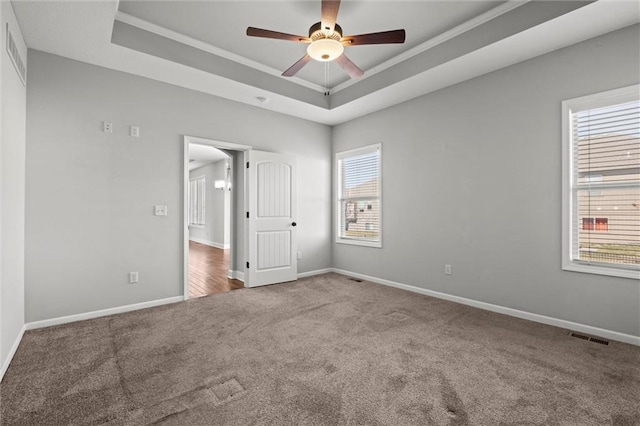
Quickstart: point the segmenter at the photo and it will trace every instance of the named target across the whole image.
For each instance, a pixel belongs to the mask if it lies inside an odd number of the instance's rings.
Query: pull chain
[[[324,65],[325,65],[324,74],[324,78],[325,82],[324,87],[324,96],[329,96],[330,92],[329,91],[328,85],[329,75],[329,62],[325,62]]]

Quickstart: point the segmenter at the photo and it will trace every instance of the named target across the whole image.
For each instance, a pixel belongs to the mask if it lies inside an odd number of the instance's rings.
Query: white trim
[[[573,113],[609,105],[637,100],[640,89],[640,84],[629,86],[562,101],[561,107],[562,113],[562,200],[562,269],[566,271],[602,275],[640,280],[640,270],[632,268],[618,267],[614,264],[604,265],[595,265],[581,262],[571,259],[574,252],[572,236],[574,228],[574,193],[581,188],[573,180],[573,137],[571,117]],[[597,187],[616,187],[635,186],[635,182],[618,184],[610,185],[600,183]]]
[[[251,150],[252,146],[222,141],[210,139],[194,136],[184,135],[184,142],[212,146],[216,148],[223,149],[239,151],[244,151]]]
[[[236,279],[240,281],[244,282],[244,272],[229,270],[228,273],[228,278],[232,279]]]
[[[494,19],[515,9],[527,3],[532,0],[508,0],[494,8],[424,42],[415,47],[404,52],[386,61],[367,70],[364,76],[358,79],[350,79],[338,85],[331,89],[331,93],[334,94],[361,81],[365,78],[370,77],[404,61],[422,53]]]
[[[383,203],[382,188],[383,184],[382,143],[376,143],[335,153],[334,166],[334,197],[333,201],[335,204],[334,212],[337,218],[333,232],[335,232],[335,243],[359,246],[377,248],[382,248],[383,220]],[[340,236],[340,219],[342,216],[341,206],[342,187],[339,164],[341,160],[354,156],[373,152],[378,150],[379,176],[380,183],[378,196],[379,212],[378,220],[379,232],[378,239],[374,240],[363,238],[348,238]]]
[[[30,330],[64,324],[79,321],[96,318],[133,311],[153,307],[184,301],[182,296],[173,297],[145,302],[111,308],[66,316],[27,323],[25,326],[26,330]]]
[[[13,358],[17,350],[27,328],[26,324],[22,326],[22,327],[11,348],[4,363],[2,365],[0,372],[0,383],[3,379],[5,374],[8,369]]]
[[[138,28],[195,48],[249,67],[273,76],[281,77],[282,71],[276,69],[205,42],[190,37],[134,16],[118,11],[115,16],[115,20]],[[311,89],[318,92],[324,92],[325,88],[322,86],[297,77],[291,77],[286,80],[291,81],[297,84]]]
[[[333,272],[333,268],[323,268],[325,269],[321,269],[300,273],[298,273],[297,276],[298,279],[303,278],[319,275],[328,273]]]
[[[192,241],[209,246],[220,249],[228,249],[230,248],[230,244],[223,244],[207,240],[194,237],[189,237],[189,240]]]
[[[188,300],[189,296],[189,279],[188,275],[189,255],[189,239],[190,235],[189,228],[190,223],[189,210],[189,193],[190,181],[189,158],[189,148],[190,140],[188,136],[184,136],[183,145],[183,226],[183,300]]]
[[[528,312],[493,304],[439,292],[366,275],[335,268],[333,268],[333,272],[343,275],[349,276],[384,285],[409,291],[449,301],[466,305],[485,310],[532,321],[557,327],[581,332],[633,345],[640,346],[640,336],[636,336],[582,324],[556,318]]]
[[[188,197],[189,173],[189,144],[191,143],[212,146],[216,148],[237,151],[244,151],[251,150],[252,146],[215,140],[194,136],[184,135],[183,140],[183,300],[189,300],[189,279],[188,275],[189,255],[189,241],[190,237],[189,232]],[[235,213],[234,203],[232,203],[231,216],[233,217]],[[247,226],[246,221],[243,221],[245,236],[247,233]],[[235,278],[244,282],[244,274],[242,273],[242,278]],[[233,253],[231,253],[231,259],[234,260]],[[237,234],[233,237],[237,238]]]
[[[332,94],[344,89],[385,70],[399,63],[411,58],[490,21],[527,3],[532,0],[509,0],[492,9],[471,19],[388,60],[367,70],[363,77],[356,79],[350,79],[330,89]],[[115,20],[204,51],[266,73],[271,75],[280,77],[282,72],[258,62],[220,48],[200,40],[194,39],[185,35],[120,11],[115,15]],[[318,84],[313,83],[298,77],[291,77],[287,80],[319,92],[324,92],[325,88]]]

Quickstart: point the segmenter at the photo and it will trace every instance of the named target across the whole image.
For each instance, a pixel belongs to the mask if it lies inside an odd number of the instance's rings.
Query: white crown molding
[[[331,93],[335,93],[383,71],[395,65],[422,53],[451,39],[515,9],[527,3],[532,0],[510,0],[449,30],[372,68],[368,69],[363,77],[356,79],[350,79],[334,87],[329,89]],[[277,77],[281,77],[281,71],[212,45],[123,12],[119,11],[115,15],[116,20],[207,52],[241,64]],[[321,93],[325,93],[325,88],[297,77],[291,77],[290,81]]]
[[[381,72],[389,68],[426,51],[456,37],[519,7],[527,3],[532,0],[509,0],[500,5],[461,24],[430,39],[423,43],[365,71],[364,76],[358,79],[350,79],[330,89],[332,94],[351,86],[365,79]]]
[[[215,55],[235,62],[252,68],[270,75],[281,77],[282,71],[273,68],[221,48],[212,45],[166,28],[134,16],[118,11],[115,16],[115,20],[161,36]],[[297,77],[289,77],[288,80],[294,83],[308,88],[321,93],[325,91],[324,87],[307,81]]]

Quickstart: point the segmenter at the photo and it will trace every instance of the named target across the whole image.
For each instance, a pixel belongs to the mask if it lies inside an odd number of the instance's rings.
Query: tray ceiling
[[[320,20],[320,0],[170,1],[43,1],[14,0],[12,3],[28,47],[96,65],[138,75],[325,124],[334,125],[521,61],[640,22],[640,11],[636,0],[564,1],[403,1],[367,1],[343,0],[337,20],[347,35],[405,28],[407,32],[406,44],[399,45],[351,46],[346,48],[347,55],[366,72],[363,77],[349,80],[340,68],[331,63],[326,77],[324,64],[310,63],[294,78],[281,77],[281,73],[304,54],[307,45],[284,41],[246,37],[246,27],[251,26],[306,36],[309,26]],[[325,84],[330,88],[329,95],[325,95]]]

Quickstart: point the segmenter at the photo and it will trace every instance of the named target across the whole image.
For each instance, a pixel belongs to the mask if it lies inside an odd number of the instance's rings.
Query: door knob
[[[296,225],[297,227],[297,223],[296,222],[292,222],[291,226],[295,227]]]

